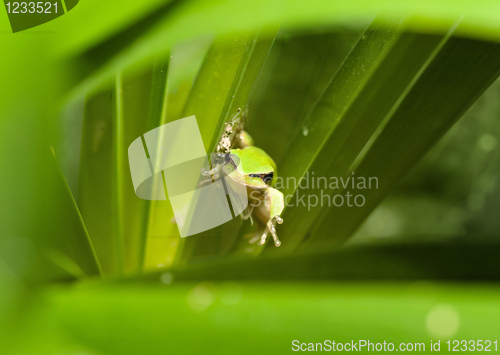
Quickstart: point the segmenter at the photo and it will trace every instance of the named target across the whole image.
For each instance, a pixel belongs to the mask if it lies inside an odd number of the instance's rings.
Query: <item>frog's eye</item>
[[[273,172],[266,174],[249,174],[250,177],[254,177],[259,178],[265,183],[269,185],[271,182],[273,178]]]
[[[269,173],[263,176],[262,179],[266,184],[270,184],[273,178],[273,172]]]

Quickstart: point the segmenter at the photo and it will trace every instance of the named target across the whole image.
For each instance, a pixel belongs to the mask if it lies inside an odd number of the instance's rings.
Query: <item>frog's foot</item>
[[[283,223],[283,219],[279,216],[274,216],[266,225],[266,227],[262,235],[258,244],[260,245],[264,245],[267,239],[269,233],[271,233],[272,237],[273,237],[275,246],[278,247],[282,244],[281,243],[277,235],[275,227],[276,223],[281,224]]]

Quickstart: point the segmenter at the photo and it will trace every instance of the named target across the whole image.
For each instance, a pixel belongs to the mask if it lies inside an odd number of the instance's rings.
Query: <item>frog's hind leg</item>
[[[256,210],[256,217],[264,225],[264,229],[260,237],[259,245],[262,245],[266,242],[269,232],[273,238],[275,246],[279,247],[281,244],[276,231],[276,224],[282,224],[283,222],[281,215],[284,209],[284,195],[278,190],[270,187],[266,192],[264,203],[259,206]]]

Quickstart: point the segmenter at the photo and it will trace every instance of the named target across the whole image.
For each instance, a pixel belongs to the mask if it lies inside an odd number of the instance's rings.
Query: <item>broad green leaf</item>
[[[48,218],[39,212],[39,220],[32,220],[30,224],[20,227],[28,231],[35,227],[37,232],[32,239],[12,231],[2,235],[0,256],[4,264],[20,282],[25,282],[29,285],[49,281],[82,278],[90,276],[99,275],[100,271],[98,262],[84,224],[77,206],[52,154],[47,146],[46,151],[42,151],[38,163],[42,165],[38,177],[40,183],[43,183],[45,190],[35,192],[36,196],[43,202],[42,206],[46,213],[56,213],[57,218],[52,217]],[[26,196],[20,191],[12,191],[21,200],[29,201],[30,197]],[[9,216],[9,212],[5,211],[4,218]]]
[[[385,117],[438,49],[443,40],[443,36],[407,33],[405,20],[397,21],[379,17],[365,32],[330,82],[328,87],[310,112],[300,124],[301,128],[288,143],[287,153],[280,165],[281,173],[285,178],[283,191],[289,204],[283,216],[286,222],[279,229],[284,241],[281,252],[294,249],[301,242],[321,211],[328,208],[321,203],[311,207],[308,199],[312,196],[319,200],[323,194],[334,195],[338,190],[328,188],[331,179],[346,175],[351,164],[367,143]],[[328,186],[321,189],[311,184],[320,177],[328,181]],[[302,179],[309,184],[304,188],[299,183]]]
[[[294,340],[307,343],[322,342],[327,339],[343,343],[369,338],[371,342],[424,343],[428,352],[431,341],[437,341],[443,333],[458,339],[495,339],[500,317],[499,299],[500,291],[497,286],[478,284],[471,285],[431,282],[409,282],[386,284],[356,283],[323,283],[305,282],[293,283],[283,282],[278,284],[262,283],[209,282],[176,284],[171,285],[150,285],[142,288],[138,284],[120,285],[100,285],[53,289],[46,293],[46,300],[73,337],[84,345],[110,355],[184,353],[189,354],[196,353],[215,354],[236,352],[240,354],[270,353],[277,354],[290,354]],[[439,327],[443,320],[435,319],[442,313],[450,316],[444,321],[445,329]],[[445,351],[445,340],[441,340],[441,350]]]
[[[127,259],[129,271],[138,272],[142,269],[144,262],[145,249],[148,231],[148,223],[151,201],[143,200],[137,197],[132,184],[127,154],[129,145],[136,139],[140,137],[145,133],[161,124],[161,120],[165,109],[165,91],[169,61],[168,57],[158,57],[152,68],[148,68],[142,75],[138,76],[128,73],[128,79],[123,85],[123,115],[125,140],[119,147],[125,161],[119,174],[124,177],[126,182],[121,193],[125,200],[124,209],[126,214],[123,222],[124,228],[123,232],[125,244],[125,254]]]
[[[294,281],[371,280],[376,281],[389,280],[453,280],[474,279],[480,277],[481,280],[493,282],[499,278],[500,262],[497,257],[500,247],[497,242],[475,235],[468,234],[465,238],[458,236],[448,236],[447,240],[437,240],[431,236],[420,235],[411,237],[405,234],[388,240],[380,238],[368,244],[347,245],[334,251],[330,250],[314,253],[295,253],[279,258],[263,257],[251,259],[215,259],[205,263],[192,264],[184,268],[173,267],[166,276],[163,271],[143,275],[126,281],[153,283],[168,277],[177,282],[194,282],[201,280],[215,282],[232,281],[273,282],[280,280]]]
[[[166,89],[169,61],[168,56],[157,58],[151,70],[147,73],[145,78],[129,82],[128,100],[124,100],[124,122],[128,123],[128,139],[120,148],[124,155],[131,143],[148,131],[160,125],[165,111]],[[128,228],[123,232],[128,239],[126,252],[133,263],[132,271],[140,272],[143,268],[148,232],[148,222],[152,201],[142,200],[137,197],[131,183],[130,174],[130,168],[128,162],[120,174],[127,177],[128,184],[121,193],[128,198],[128,202],[125,206],[128,214],[125,224]],[[124,86],[125,94],[127,91]]]
[[[278,34],[257,84],[250,105],[247,130],[255,140],[255,145],[267,151],[275,161],[280,163],[288,158],[287,151],[293,132],[301,130],[301,126],[295,123],[301,122],[320,96],[339,67],[360,36],[363,31],[354,31],[343,29],[335,29],[326,32],[301,34],[283,30]],[[277,174],[281,175],[281,163]]]
[[[3,194],[4,201],[18,201],[23,204],[30,204],[33,197],[37,198],[39,208],[36,215],[31,217],[29,223],[21,221],[12,215],[17,211],[14,204],[2,210],[4,218],[2,236],[0,240],[0,258],[2,263],[11,273],[18,282],[26,283],[28,287],[49,281],[83,278],[100,274],[99,265],[77,206],[49,147],[38,152],[37,166],[37,182],[42,185],[44,189],[34,189],[25,183],[21,186]],[[17,226],[11,223],[18,222]],[[18,182],[24,181],[20,178]]]
[[[350,170],[358,176],[378,177],[379,185],[377,189],[363,190],[367,202],[364,206],[353,211],[346,208],[323,210],[322,222],[317,224],[311,233],[310,246],[315,249],[321,244],[337,244],[347,238],[388,192],[409,170],[446,132],[470,107],[477,99],[495,80],[500,74],[500,47],[498,43],[452,37],[446,43],[400,102],[389,114],[366,148],[353,163]],[[335,237],[325,243],[325,235],[332,232]]]
[[[375,1],[366,0],[344,1],[314,0],[308,2],[306,6],[300,2],[290,0],[273,3],[267,1],[231,0],[219,1],[209,0],[181,1],[159,3],[151,0],[138,12],[136,5],[125,5],[115,2],[96,6],[101,9],[100,13],[110,16],[109,25],[101,25],[94,31],[86,31],[89,16],[88,10],[93,2],[67,16],[60,17],[58,28],[60,32],[59,41],[54,46],[54,51],[65,57],[80,55],[80,70],[75,73],[89,85],[112,77],[116,71],[122,70],[134,63],[146,61],[171,48],[175,43],[209,33],[214,34],[228,33],[246,28],[254,29],[279,23],[286,27],[302,29],[308,26],[341,25],[351,25],[367,21],[382,11],[399,16],[402,12],[416,15],[409,25],[414,30],[429,33],[442,33],[447,31],[449,23],[463,17],[464,24],[459,33],[468,36],[493,39],[498,39],[500,5],[492,0],[477,1],[473,3],[465,0],[457,1],[445,0],[407,1],[403,2],[383,0]],[[99,80],[88,77],[92,71]],[[115,7],[119,7],[120,11],[110,10]],[[54,24],[45,24],[50,29]],[[113,35],[105,33],[110,29]]]
[[[84,116],[82,132],[82,142],[79,175],[79,192],[77,201],[81,211],[83,219],[88,231],[104,274],[121,272],[123,263],[123,251],[114,219],[116,215],[116,184],[114,147],[115,111],[115,97],[114,90],[110,89],[93,96],[86,101],[84,109]]]
[[[56,24],[55,22],[44,24],[44,27],[57,29],[58,33],[58,41],[69,36],[73,40],[66,42],[60,42],[56,45],[59,49],[63,45],[66,52],[75,54],[82,53],[85,48],[92,48],[98,43],[106,41],[111,37],[116,36],[125,31],[130,24],[139,21],[150,14],[163,8],[173,1],[159,0],[147,0],[139,2],[114,0],[106,1],[101,1],[90,0],[79,2],[76,11],[72,11],[69,16],[62,16]],[[139,33],[138,28],[148,27],[146,22],[140,26],[136,26],[136,33]],[[92,26],[89,26],[89,19],[92,19]],[[63,27],[67,32],[60,31]],[[129,32],[129,36],[134,35]]]
[[[59,217],[66,222],[61,224],[62,234],[68,237],[58,242],[58,246],[51,254],[54,261],[77,277],[93,276],[101,273],[99,262],[85,225],[75,200],[55,160],[53,165],[57,175],[56,180],[60,191],[56,191],[64,205],[59,211]],[[65,254],[58,251],[59,247],[66,249]]]
[[[177,238],[171,238],[171,231],[174,227],[169,226],[170,222],[171,208],[167,199],[158,201],[148,201],[148,206],[145,216],[145,230],[143,236],[143,243],[141,264],[141,268],[156,268],[158,264],[165,266],[172,262],[168,259],[174,259],[170,255],[176,251],[176,247],[178,242]],[[168,122],[167,118],[169,111],[172,111],[168,104],[169,89],[168,84],[169,73],[171,72],[170,64],[172,56],[170,56],[156,63],[153,73],[153,93],[151,99],[150,106],[151,110],[148,131],[160,126]],[[163,145],[161,142],[157,145],[159,150],[163,149]],[[161,152],[156,152],[154,156],[161,157]],[[156,166],[158,162],[152,160],[152,166]],[[161,174],[162,184],[164,187],[164,176]],[[152,152],[148,152],[150,157]],[[177,237],[176,232],[173,236]]]
[[[0,258],[0,284],[2,288],[0,299],[0,335],[2,339],[2,352],[10,354],[29,355],[33,354],[46,355],[52,355],[56,353],[70,353],[86,350],[83,346],[79,345],[75,340],[71,339],[67,332],[63,330],[59,321],[47,305],[38,292],[42,287],[33,288],[33,284],[23,279],[22,270],[15,264],[11,263],[12,259],[24,257],[18,248],[16,251],[10,250],[11,256],[7,259]],[[43,267],[42,272],[50,271],[41,265],[37,266]]]
[[[127,273],[139,271],[143,267],[150,206],[148,201],[139,199],[135,194],[130,175],[127,153],[129,145],[137,138],[160,124],[165,110],[165,91],[168,66],[168,59],[159,58],[155,67],[140,74],[124,72],[118,75],[114,92],[101,99],[101,106],[94,111],[86,110],[84,117],[84,132],[93,136],[95,140],[100,138],[106,141],[106,145],[92,155],[85,151],[91,143],[87,140],[83,142],[82,163],[80,180],[84,187],[79,196],[85,212],[84,217],[89,225],[91,237],[101,239],[95,243],[97,251],[104,264],[112,264],[115,268],[108,267],[107,271],[114,273]],[[99,170],[100,176],[86,176],[85,169]],[[104,126],[107,136],[101,137],[105,133],[96,132],[96,125]],[[113,211],[111,215],[100,214],[105,207]],[[101,95],[92,97],[89,105]],[[98,159],[92,159],[98,154]],[[91,181],[90,186],[85,186]]]

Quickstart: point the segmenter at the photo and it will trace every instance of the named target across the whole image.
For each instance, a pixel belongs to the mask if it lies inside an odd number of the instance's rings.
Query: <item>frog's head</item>
[[[253,146],[242,149],[232,149],[230,152],[230,158],[226,158],[225,169],[226,173],[248,186],[257,189],[265,189],[274,185],[277,178],[276,164],[274,162],[263,150]]]

